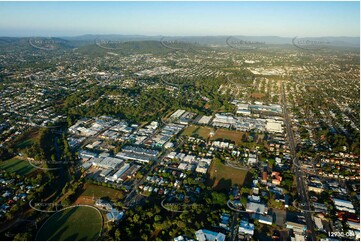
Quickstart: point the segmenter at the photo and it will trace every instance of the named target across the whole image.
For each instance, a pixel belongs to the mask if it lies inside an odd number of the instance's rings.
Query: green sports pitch
[[[35,167],[31,166],[29,162],[25,160],[20,159],[16,157],[14,157],[10,159],[2,162],[0,162],[0,169],[3,170],[4,170],[10,173],[15,173],[21,175],[27,175],[35,171],[36,169]]]
[[[102,230],[103,222],[102,216],[99,211],[95,208],[90,207],[86,206],[76,206],[61,211],[54,214],[45,222],[38,232],[36,240],[43,241],[71,241],[69,240],[78,241],[97,240]]]

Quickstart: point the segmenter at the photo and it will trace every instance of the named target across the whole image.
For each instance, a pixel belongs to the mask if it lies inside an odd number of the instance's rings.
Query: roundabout
[[[229,201],[228,199],[227,204],[228,208],[236,212],[245,213],[249,213],[247,211],[238,209],[233,207],[233,205],[230,199]]]
[[[303,212],[314,213],[317,212],[313,210],[303,209],[297,206],[296,205],[296,201],[298,200],[294,200],[293,203],[293,207],[294,207],[300,211]],[[299,204],[302,206],[306,206],[306,204],[302,203]]]

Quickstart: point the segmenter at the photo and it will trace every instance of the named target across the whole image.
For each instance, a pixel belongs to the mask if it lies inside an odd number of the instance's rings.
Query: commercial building
[[[333,201],[337,210],[342,211],[346,211],[351,213],[355,213],[356,212],[352,203],[352,202],[345,200],[334,198],[333,197]]]
[[[201,117],[202,118],[198,120],[198,124],[204,125],[208,125],[211,121],[212,120],[212,116],[205,116],[205,115]]]
[[[117,180],[118,179],[129,169],[130,165],[128,163],[124,163],[119,169],[113,176],[113,178]]]
[[[117,209],[113,208],[114,209],[110,209],[112,210],[106,214],[106,216],[108,220],[108,221],[113,222],[118,221],[122,219],[124,215],[124,211],[118,211]]]
[[[157,160],[156,159],[159,154],[159,151],[150,149],[146,149],[134,146],[125,146],[124,148],[123,146],[122,152],[117,153],[116,156],[117,157],[127,160],[133,160],[138,161],[143,163],[147,163],[153,160]]]
[[[98,168],[109,169],[113,169],[113,170],[120,166],[124,161],[121,159],[111,157],[108,157],[104,158],[93,158],[90,160],[94,166]]]
[[[185,110],[178,110],[172,114],[169,118],[169,120],[173,121],[177,119],[182,116],[185,112]]]
[[[273,120],[275,119],[267,119],[266,128],[267,131],[271,133],[283,133],[283,128],[282,123],[284,122]]]
[[[252,202],[248,202],[246,207],[246,211],[248,212],[262,214],[267,214],[267,208],[265,204],[258,203]]]
[[[254,232],[254,225],[253,223],[249,223],[248,219],[245,219],[243,218],[240,223],[239,226],[238,232],[241,234],[247,234],[253,236]]]
[[[97,153],[85,150],[80,150],[78,153],[79,158],[85,159],[87,158],[91,158],[98,157],[98,154]]]
[[[225,241],[225,234],[218,232],[216,232],[204,229],[201,229],[197,231],[196,230],[195,234],[198,241]]]
[[[263,224],[272,225],[273,220],[272,216],[268,215],[254,214],[252,214],[252,218],[255,220],[257,220],[261,223]]]
[[[196,170],[196,172],[204,174],[206,174],[209,168],[211,163],[211,159],[210,159],[203,158],[199,160]]]

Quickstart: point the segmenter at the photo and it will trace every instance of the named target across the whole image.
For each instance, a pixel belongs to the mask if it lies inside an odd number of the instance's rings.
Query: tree
[[[268,163],[271,167],[274,167],[276,163],[274,159],[270,159],[269,158]]]
[[[120,241],[120,237],[121,233],[120,233],[119,229],[116,229],[115,234],[114,232],[115,240]]]
[[[162,220],[162,216],[158,215],[157,214],[154,218],[154,221],[157,222],[161,220]]]
[[[249,194],[250,192],[250,188],[244,187],[242,187],[240,191],[241,194]]]
[[[12,157],[11,156],[11,155],[9,151],[7,151],[9,150],[3,147],[0,147],[0,161],[4,161]]]
[[[182,229],[186,227],[186,224],[182,221],[177,221],[177,226]]]
[[[247,197],[243,196],[241,196],[240,199],[241,204],[245,207],[246,207],[247,203]]]
[[[248,142],[248,138],[246,134],[243,134],[241,139],[243,143],[244,142]]]
[[[19,206],[16,204],[14,204],[10,210],[11,213],[15,213],[19,210]]]
[[[213,203],[216,204],[222,205],[226,204],[227,200],[227,198],[225,194],[221,193],[220,193],[213,191],[212,194],[211,193]]]
[[[142,234],[141,237],[144,241],[147,241],[148,239],[148,235],[146,234]]]
[[[32,235],[28,232],[24,232],[26,233],[19,233],[15,235],[14,240],[19,241],[31,241],[32,239]]]
[[[140,221],[140,216],[137,214],[136,213],[133,217],[133,222],[135,223],[139,223]]]
[[[71,202],[68,196],[66,199],[65,197],[65,199],[61,201],[61,204],[64,206],[70,206]]]

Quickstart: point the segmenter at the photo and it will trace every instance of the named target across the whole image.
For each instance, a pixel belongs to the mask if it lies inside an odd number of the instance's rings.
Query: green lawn
[[[194,131],[198,128],[198,127],[199,126],[191,125],[185,129],[182,133],[182,135],[187,136],[191,136]]]
[[[39,138],[39,129],[37,128],[31,130],[26,132],[20,136],[15,140],[15,147],[21,149],[25,149],[25,148],[30,146],[33,144],[38,142]]]
[[[24,176],[22,175],[27,175],[36,170],[36,168],[30,165],[28,161],[19,159],[19,158],[14,157],[10,159],[2,162],[0,162],[0,169],[4,170],[10,173],[14,173]]]
[[[246,170],[237,169],[223,164],[220,160],[216,159],[215,158],[212,162],[211,166],[208,171],[208,176],[207,185],[211,185],[214,190],[221,191],[221,190],[228,191],[231,186],[236,185],[243,186],[246,180],[250,180],[249,174],[251,174]]]
[[[201,138],[205,140],[209,137],[209,133],[211,132],[212,128],[199,126],[193,125],[191,125],[185,129],[182,134],[182,135],[187,136],[194,136],[196,134]]]
[[[47,241],[62,241],[66,241],[73,240],[71,241],[97,240],[98,237],[102,229],[102,217],[96,209],[88,207],[73,207],[54,214],[45,223],[38,232],[36,240]]]

